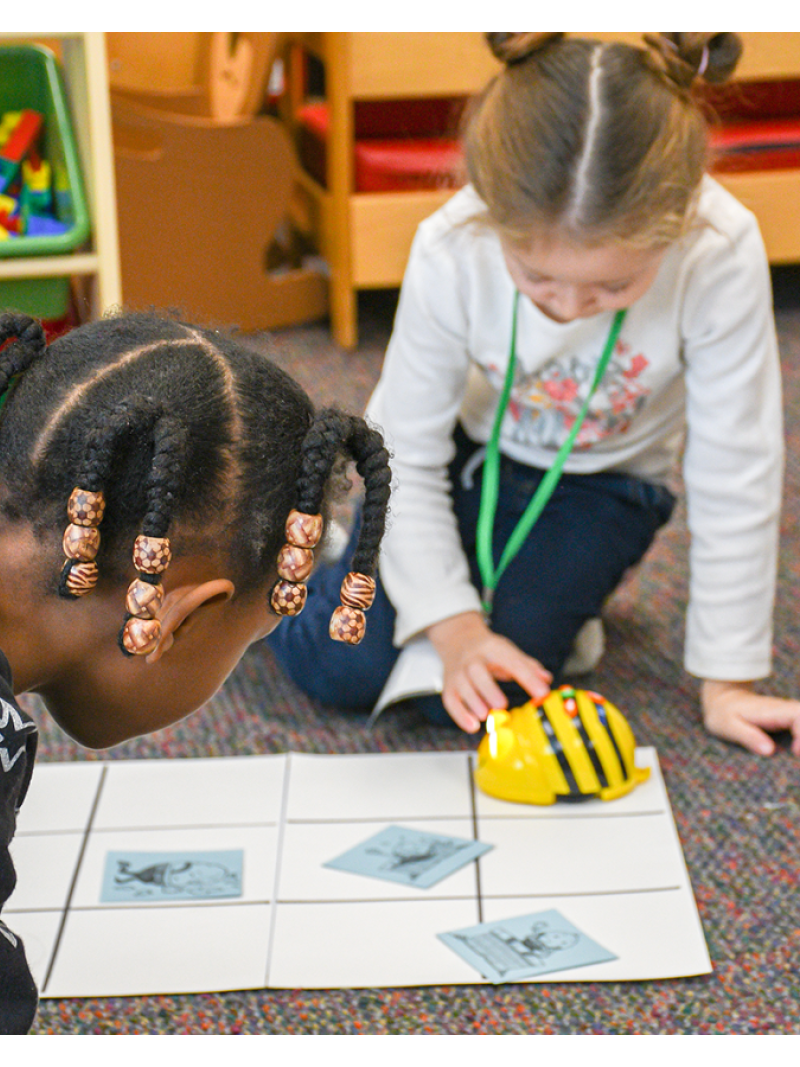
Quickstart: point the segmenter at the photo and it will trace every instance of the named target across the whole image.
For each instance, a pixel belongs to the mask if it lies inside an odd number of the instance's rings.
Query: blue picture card
[[[243,874],[243,849],[217,851],[151,852],[116,851],[107,853],[101,895],[101,903],[194,901],[242,896]]]
[[[322,866],[426,889],[434,885],[452,873],[490,850],[494,846],[477,841],[392,825]]]
[[[438,935],[441,940],[494,984],[527,979],[550,972],[614,960],[616,956],[585,935],[555,909],[478,925]]]

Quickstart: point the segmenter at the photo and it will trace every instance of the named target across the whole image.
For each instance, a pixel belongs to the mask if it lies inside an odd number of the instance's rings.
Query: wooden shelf
[[[324,65],[331,134],[327,146],[327,180],[325,189],[308,176],[302,180],[320,249],[330,266],[331,326],[336,341],[348,349],[357,344],[357,290],[400,286],[416,227],[452,195],[452,191],[364,193],[354,192],[354,104],[359,100],[469,95],[480,90],[499,68],[479,33],[290,33],[292,53],[289,64],[289,124],[302,101],[298,55],[303,49],[319,58]],[[800,220],[794,206],[800,201],[800,170],[719,174],[719,180],[758,216],[771,263],[800,261]],[[800,33],[743,33],[744,49],[736,80],[800,78]],[[640,46],[643,33],[587,33],[600,39],[619,39]]]
[[[110,109],[104,33],[0,33],[0,42],[34,41],[54,45],[60,51],[64,77],[87,194],[91,224],[90,250],[58,256],[0,259],[0,278],[29,278],[81,276],[89,280],[90,313],[93,319],[122,304]]]

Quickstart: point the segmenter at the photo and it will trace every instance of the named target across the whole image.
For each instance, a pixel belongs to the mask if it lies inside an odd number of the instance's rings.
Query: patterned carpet
[[[709,976],[673,981],[334,991],[250,991],[230,994],[43,1001],[34,1033],[47,1034],[785,1034],[800,1033],[800,765],[784,744],[772,760],[759,759],[705,735],[699,719],[696,683],[681,670],[683,615],[687,588],[685,519],[680,507],[641,568],[618,592],[606,612],[607,652],[600,667],[586,682],[624,707],[640,743],[657,747],[715,970]],[[475,742],[454,729],[434,728],[404,714],[388,712],[368,734],[360,717],[325,710],[303,697],[281,676],[265,648],[253,648],[215,700],[181,725],[97,755],[101,758],[199,757],[298,751],[325,753],[468,748]],[[800,272],[786,268],[775,275],[776,304],[784,365],[788,438],[788,463],[772,690],[784,696],[800,692],[800,622],[795,599],[800,573],[800,529],[797,500],[800,489]],[[290,330],[253,341],[264,346],[320,400],[361,410],[376,378],[391,324],[395,293],[362,296],[360,347],[352,355],[340,351],[322,326]],[[42,713],[41,760],[99,758],[78,748]]]

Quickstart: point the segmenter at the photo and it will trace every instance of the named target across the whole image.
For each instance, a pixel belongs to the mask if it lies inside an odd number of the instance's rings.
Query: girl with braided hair
[[[300,613],[325,517],[327,483],[337,456],[353,459],[366,484],[362,533],[329,624],[332,638],[354,645],[363,637],[389,495],[388,457],[380,434],[360,419],[332,410],[315,413],[304,391],[265,357],[220,334],[146,315],[119,316],[78,328],[47,347],[40,324],[19,314],[0,314],[0,908],[13,890],[15,879],[8,848],[31,775],[36,742],[35,725],[14,697],[24,692],[38,693],[57,722],[78,742],[97,749],[163,727],[188,715],[216,692],[250,644],[272,632],[282,616]],[[0,920],[0,1034],[27,1031],[37,999],[20,940]]]
[[[476,732],[491,708],[542,696],[563,671],[592,667],[602,652],[601,608],[628,569],[639,561],[674,507],[667,481],[681,450],[692,546],[684,666],[699,679],[703,715],[709,731],[764,755],[775,751],[769,731],[792,729],[794,753],[800,755],[800,703],[755,693],[752,683],[769,675],[782,471],[780,376],[767,260],[755,218],[707,174],[707,128],[695,90],[702,82],[722,82],[734,71],[742,46],[736,33],[649,34],[639,47],[543,33],[492,33],[485,36],[504,68],[472,105],[465,128],[464,147],[469,184],[420,227],[413,245],[381,378],[367,412],[386,433],[396,479],[392,525],[382,549],[379,586],[367,641],[351,664],[323,652],[317,676],[298,680],[331,704],[375,703],[401,648],[431,643],[441,665],[442,696],[423,703],[436,716],[443,708],[465,731]],[[294,644],[320,638],[310,611],[295,632],[278,632],[271,640],[290,671]],[[322,569],[314,577],[331,601],[337,586]]]

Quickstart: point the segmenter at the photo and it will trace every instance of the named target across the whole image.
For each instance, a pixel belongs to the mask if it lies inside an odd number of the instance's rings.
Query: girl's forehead
[[[519,267],[544,277],[584,284],[602,284],[629,280],[650,270],[659,263],[665,253],[665,246],[638,248],[616,242],[596,244],[581,244],[565,237],[549,236],[545,238],[535,238],[524,244],[503,242],[504,254]]]

